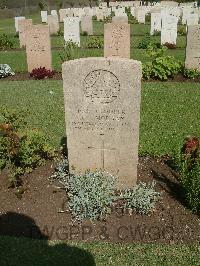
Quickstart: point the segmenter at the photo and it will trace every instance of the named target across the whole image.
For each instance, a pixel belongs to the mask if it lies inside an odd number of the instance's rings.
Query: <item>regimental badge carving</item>
[[[100,103],[107,104],[112,102],[116,100],[119,94],[120,90],[120,84],[118,78],[111,72],[107,70],[106,70],[98,69],[100,70],[95,70],[89,73],[84,80],[84,89],[83,87],[85,97],[86,97],[95,103]]]

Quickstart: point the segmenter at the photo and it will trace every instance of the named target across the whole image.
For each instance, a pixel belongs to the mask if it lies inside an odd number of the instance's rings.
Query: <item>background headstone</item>
[[[64,38],[65,42],[67,42],[71,41],[75,43],[80,47],[80,19],[76,17],[66,17],[68,18],[64,18]]]
[[[41,17],[42,23],[47,23],[47,19],[48,13],[47,11],[41,11]]]
[[[151,13],[151,30],[150,34],[152,35],[156,32],[160,32],[161,30],[161,14],[159,13]]]
[[[46,69],[51,70],[52,69],[52,65],[51,46],[50,39],[49,26],[47,25],[34,25],[30,27],[27,35],[26,44],[26,50],[27,58],[28,70],[29,74],[33,69],[41,67],[45,67]]]
[[[19,36],[20,44],[20,48],[25,47],[26,45],[26,36],[28,32],[29,27],[32,25],[32,19],[22,19],[24,20],[19,20],[18,22]]]
[[[19,32],[18,26],[18,22],[19,20],[23,20],[26,18],[22,16],[20,17],[16,17],[14,18],[15,22],[15,28],[16,32]]]
[[[174,44],[176,45],[177,35],[177,28],[178,18],[176,16],[168,15],[166,17],[162,18],[161,38],[161,44],[163,44],[167,43]]]
[[[70,170],[77,173],[84,172],[88,169],[94,171],[97,169],[102,169],[118,177],[118,189],[130,188],[136,184],[137,176],[138,151],[139,135],[140,107],[141,82],[142,72],[141,63],[130,59],[112,58],[88,58],[65,62],[62,67],[64,86],[65,112],[66,122],[68,157]]]
[[[119,57],[130,58],[130,25],[126,23],[107,23],[109,24],[104,24],[104,57],[118,56]]]
[[[188,26],[187,36],[187,40],[186,53],[185,67],[189,69],[198,69],[200,72],[200,25],[190,25],[192,26]]]
[[[50,34],[50,35],[55,34],[57,34],[59,30],[59,21],[57,16],[53,15],[48,15],[47,20],[49,26]]]
[[[87,32],[88,35],[93,35],[93,24],[92,17],[90,16],[83,16],[81,19],[81,26],[82,32]]]

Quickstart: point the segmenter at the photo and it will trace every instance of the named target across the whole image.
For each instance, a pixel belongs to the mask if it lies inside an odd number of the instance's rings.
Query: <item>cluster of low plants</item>
[[[173,77],[177,74],[182,71],[182,64],[178,61],[172,56],[166,56],[165,53],[167,49],[168,48],[164,47],[164,46],[158,49],[154,47],[149,47],[147,50],[147,56],[152,60],[148,62],[143,65],[143,78],[149,80],[147,79],[154,78],[152,79],[166,80]]]
[[[14,47],[14,43],[15,43],[13,39],[14,38],[12,38],[6,34],[1,34],[0,37],[0,50],[13,49]]]
[[[53,158],[55,154],[54,149],[48,144],[49,142],[46,136],[40,131],[36,129],[29,128],[26,118],[25,113],[27,114],[27,110],[20,111],[18,110],[9,109],[5,106],[1,106],[0,109],[0,171],[6,168],[8,177],[8,187],[14,187],[19,190],[21,186],[21,181],[20,177],[24,174],[30,172],[37,167],[45,164],[46,160]]]
[[[16,75],[15,74],[12,70],[10,66],[7,64],[0,64],[0,79],[3,78],[10,76]]]
[[[53,77],[55,73],[55,71],[46,69],[45,67],[41,67],[33,69],[31,73],[30,72],[30,77],[32,77],[37,80],[39,80],[49,78],[53,78]]]
[[[184,77],[189,78],[187,79],[192,79],[199,78],[200,76],[200,71],[196,69],[189,69],[185,68],[183,72]]]
[[[152,38],[149,33],[146,33],[145,36],[141,41],[138,46],[139,49],[148,49],[148,47],[152,47],[152,46],[156,48],[159,48],[160,47],[160,43],[155,43],[155,42]]]
[[[96,48],[98,49],[103,48],[103,39],[100,37],[90,37],[87,43],[87,47],[90,48]]]
[[[62,52],[59,53],[59,55],[61,62],[70,61],[68,60],[73,60],[79,57],[79,49],[77,44],[71,41],[67,41],[69,42],[64,43],[64,47]]]
[[[175,157],[175,162],[178,168],[180,175],[180,182],[182,186],[184,198],[189,208],[195,213],[200,213],[200,143],[199,138],[194,136],[190,136],[185,139],[183,144],[180,150],[176,156]]]
[[[68,161],[64,159],[59,162],[54,174],[50,177],[52,179],[60,181],[66,190],[68,198],[68,207],[71,212],[73,217],[78,220],[82,220],[86,218],[93,220],[99,219],[103,219],[112,212],[112,207],[119,202],[122,209],[132,211],[134,210],[139,213],[144,214],[150,213],[155,207],[156,202],[160,199],[160,193],[155,191],[155,183],[150,184],[140,183],[131,189],[123,191],[116,191],[117,178],[110,174],[104,171],[98,170],[94,172],[87,171],[83,174],[69,174],[68,169]]]
[[[166,43],[163,44],[163,46],[165,46],[169,49],[176,49],[176,44],[174,44],[166,42]]]
[[[60,28],[57,33],[57,35],[63,37],[64,36],[64,32],[63,29]]]

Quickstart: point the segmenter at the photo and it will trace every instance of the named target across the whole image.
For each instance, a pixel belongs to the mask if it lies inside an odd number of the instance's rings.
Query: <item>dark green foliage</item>
[[[48,140],[44,134],[40,131],[36,129],[27,129],[27,123],[23,116],[25,112],[18,112],[14,110],[10,110],[5,107],[1,107],[0,112],[0,168],[1,170],[7,167],[9,173],[8,177],[9,185],[17,187],[18,185],[20,175],[31,172],[32,170],[38,166],[45,164],[47,159],[53,158],[54,154],[53,150],[48,143]]]
[[[90,48],[95,48],[100,49],[98,48],[103,48],[103,39],[100,37],[90,37],[87,43],[87,47]]]
[[[151,61],[143,65],[143,77],[144,79],[148,79],[152,78],[162,80],[166,80],[170,77],[174,77],[174,75],[178,74],[182,69],[182,65],[180,62],[176,61],[174,57],[172,56],[165,56],[164,54],[167,49],[166,47],[162,47],[161,49],[156,49],[153,47],[149,47],[147,51],[147,54],[151,60]]]
[[[141,41],[138,46],[139,49],[147,49],[148,47],[152,47],[152,46],[156,48],[156,47],[159,48],[160,46],[160,44],[159,43],[155,43],[155,42],[151,36],[147,33],[143,39]]]
[[[199,139],[196,137],[192,136],[185,139],[184,143],[178,154],[175,159],[175,162],[178,167],[180,174],[180,180],[183,190],[184,196],[189,208],[194,212],[199,214],[200,212],[200,156]]]
[[[61,62],[66,62],[64,61],[72,60],[78,58],[79,50],[77,44],[72,42],[73,41],[69,41],[64,44],[64,48],[62,52],[58,54],[60,55],[59,56],[61,60]]]
[[[14,47],[14,42],[13,38],[12,38],[5,34],[1,34],[0,37],[0,50],[13,49]]]
[[[186,69],[185,67],[183,74],[186,78],[191,79],[199,78],[200,76],[200,71],[199,71],[196,69]]]

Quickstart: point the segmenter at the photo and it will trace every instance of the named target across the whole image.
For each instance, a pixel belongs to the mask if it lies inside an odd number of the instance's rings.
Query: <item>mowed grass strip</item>
[[[140,155],[150,154],[151,155],[170,155],[179,148],[185,137],[192,134],[200,136],[199,118],[200,108],[200,84],[196,83],[154,82],[142,83],[141,117],[140,132]],[[46,133],[55,147],[59,149],[61,140],[65,134],[64,109],[64,101],[63,96],[62,81],[49,80],[39,81],[29,80],[31,81],[0,81],[0,105],[5,105],[9,107],[20,109],[29,109],[28,118],[32,127],[40,128]]]
[[[53,241],[33,240],[26,238],[0,237],[0,246],[1,266],[20,266],[22,265],[27,266],[38,265],[36,266],[57,265],[77,266],[84,265],[92,266],[117,265],[121,266],[124,265],[130,266],[135,265],[178,265],[199,265],[200,255],[198,245],[192,245],[188,246],[184,245],[169,245],[147,244],[129,244],[97,243],[81,243],[62,241]]]

